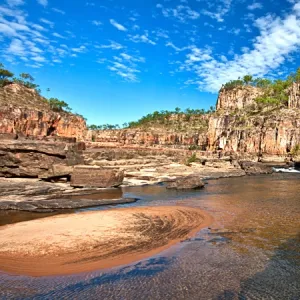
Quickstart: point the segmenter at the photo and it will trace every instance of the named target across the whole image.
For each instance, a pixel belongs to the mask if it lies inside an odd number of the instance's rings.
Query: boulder
[[[83,147],[82,143],[45,142],[41,141],[35,141],[25,140],[21,141],[17,140],[0,140],[0,177],[15,177],[48,178],[72,175],[71,174],[72,170],[72,166],[83,163],[82,149]]]
[[[195,175],[190,175],[192,176],[188,176],[176,179],[174,182],[170,182],[167,186],[168,189],[175,189],[179,190],[190,189],[196,189],[203,188],[205,184],[203,182],[199,176]]]
[[[266,174],[270,174],[274,172],[273,168],[270,166],[259,162],[243,161],[239,161],[239,163],[241,167],[246,173],[247,175]]]
[[[105,169],[101,167],[95,166],[91,166],[81,165],[79,166],[75,166],[71,178],[71,186],[76,187],[96,187],[101,188],[116,187],[120,186],[123,182],[124,176],[124,171],[118,171],[110,169]]]

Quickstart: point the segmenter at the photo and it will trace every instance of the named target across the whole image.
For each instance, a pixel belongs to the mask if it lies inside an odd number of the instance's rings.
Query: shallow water
[[[125,266],[104,271],[98,271],[70,276],[35,278],[0,274],[0,299],[7,299],[300,299],[300,174],[275,174],[270,176],[264,176],[233,178],[209,181],[204,190],[187,192],[168,191],[162,186],[135,187],[123,189],[124,196],[133,196],[143,199],[135,203],[123,205],[121,207],[168,205],[184,205],[198,207],[207,211],[214,216],[214,222],[210,227],[199,232],[196,237],[181,243],[151,258]],[[114,207],[96,208],[101,210]]]

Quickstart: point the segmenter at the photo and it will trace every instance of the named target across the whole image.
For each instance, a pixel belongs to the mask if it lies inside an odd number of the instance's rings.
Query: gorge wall
[[[20,137],[34,136],[37,137],[58,136],[72,138],[82,141],[86,134],[86,125],[85,121],[82,117],[72,114],[64,112],[54,112],[50,107],[45,98],[41,97],[36,91],[17,84],[10,84],[0,89],[0,133],[5,134],[13,134]]]
[[[197,145],[200,149],[205,150],[207,143],[207,133],[209,121],[209,115],[196,115],[188,116],[181,114],[179,115],[171,115],[160,124],[148,124],[139,128],[118,130],[89,130],[89,131],[86,137],[86,141],[93,141],[95,145],[99,144],[103,146],[141,146],[179,148],[187,148],[193,145]]]
[[[85,141],[90,148],[105,147],[168,148],[207,151],[213,152],[218,151],[244,153],[261,156],[268,155],[280,155],[285,156],[294,152],[300,145],[300,84],[294,83],[289,90],[289,103],[287,108],[272,108],[260,110],[255,107],[255,98],[262,94],[262,90],[256,87],[246,86],[229,90],[221,88],[217,102],[217,109],[215,113],[203,115],[193,115],[175,114],[157,122],[152,122],[136,128],[116,130],[87,130],[84,119],[76,115],[63,112],[59,113],[51,110],[47,101],[33,90],[24,87],[16,84],[12,84],[0,89],[0,133],[21,136],[32,136],[36,138],[53,137],[60,137],[75,138],[80,141]]]
[[[181,117],[177,116],[180,129],[176,124],[171,126],[167,126],[163,124],[154,126],[150,124],[146,127],[134,129],[89,131],[87,138],[88,141],[94,141],[93,145],[110,146],[132,146],[136,147],[140,146],[151,146],[164,148],[177,148],[193,150],[204,150],[212,152],[216,151],[233,152],[244,154],[252,154],[256,156],[268,156],[266,155],[285,156],[291,154],[300,144],[300,85],[295,83],[289,90],[289,107],[280,109],[276,108],[272,108],[265,110],[260,110],[255,107],[255,99],[263,93],[261,89],[250,86],[246,86],[229,90],[221,88],[217,102],[217,109],[215,113],[203,116],[193,116],[188,120],[183,114]],[[201,129],[197,128],[197,124],[202,124]]]

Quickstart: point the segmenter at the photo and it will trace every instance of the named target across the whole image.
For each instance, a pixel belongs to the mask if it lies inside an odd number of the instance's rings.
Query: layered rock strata
[[[82,152],[85,148],[84,143],[43,142],[39,141],[31,141],[25,140],[21,141],[17,140],[0,140],[0,177],[19,177],[42,178],[66,177],[71,175],[73,170],[73,166],[79,164],[83,163],[83,159]]]
[[[75,138],[80,141],[82,141],[86,134],[86,125],[85,121],[82,117],[72,114],[64,112],[55,112],[50,109],[50,107],[45,98],[41,97],[36,91],[17,84],[11,84],[0,89],[0,133],[14,134],[18,137],[27,136],[58,136]]]

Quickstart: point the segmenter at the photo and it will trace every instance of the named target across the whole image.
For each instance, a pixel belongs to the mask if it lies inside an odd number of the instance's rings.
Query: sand
[[[148,207],[115,209],[103,211],[61,215],[0,227],[0,271],[16,274],[35,276],[64,275],[109,268],[134,262],[156,254],[180,241],[190,237],[202,228],[208,226],[212,221],[211,217],[204,212],[195,208],[175,206],[167,207]]]

